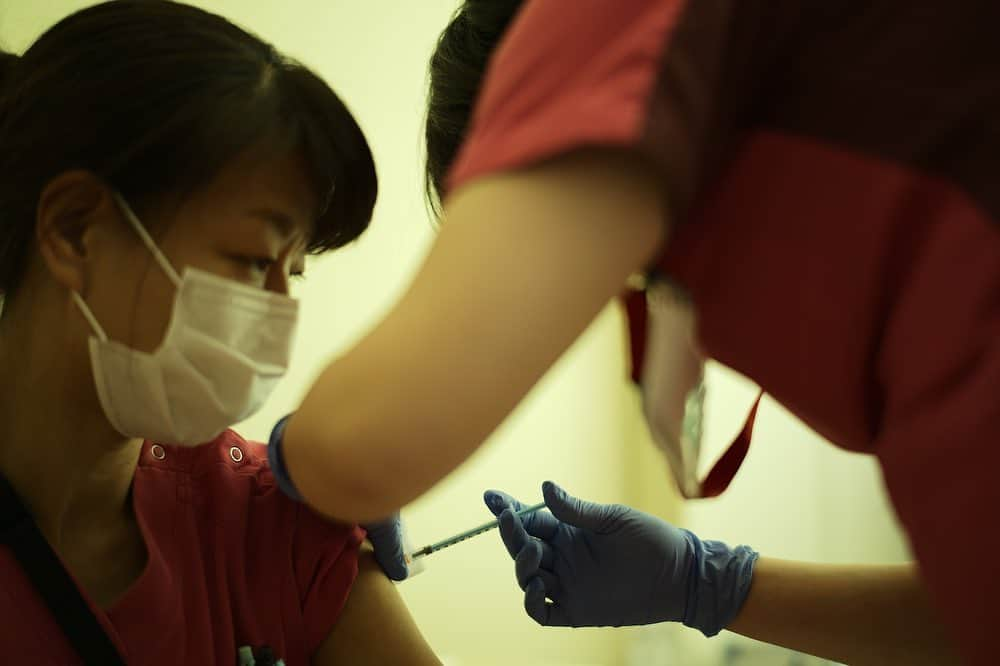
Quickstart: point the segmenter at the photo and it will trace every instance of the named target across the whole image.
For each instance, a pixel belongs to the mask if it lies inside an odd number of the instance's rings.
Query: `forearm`
[[[820,565],[761,558],[757,563],[748,597],[729,630],[759,640],[856,666],[907,664],[911,666],[941,666],[960,663],[931,608],[915,565]]]
[[[348,355],[330,365],[316,381],[296,414],[290,419],[286,435],[285,456],[290,476],[307,502],[322,513],[342,521],[364,523],[384,518],[419,496],[468,457],[492,429],[484,424],[475,430],[476,420],[455,403],[435,391],[434,373],[451,366],[442,358],[437,369],[428,368],[436,354],[430,347],[408,359],[402,358],[409,351],[391,343],[381,345],[377,331],[374,339],[366,339]]]

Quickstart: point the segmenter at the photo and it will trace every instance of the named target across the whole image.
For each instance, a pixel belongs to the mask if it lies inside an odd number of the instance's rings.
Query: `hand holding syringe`
[[[499,526],[499,520],[494,520],[449,538],[412,552],[407,555],[407,564],[433,553],[494,529]],[[518,516],[522,517],[526,516],[546,507],[545,503],[543,502],[516,512]]]

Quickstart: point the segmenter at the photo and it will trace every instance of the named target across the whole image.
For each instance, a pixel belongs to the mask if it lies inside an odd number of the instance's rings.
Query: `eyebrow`
[[[254,208],[248,212],[251,215],[267,222],[284,236],[289,236],[294,231],[295,225],[291,218],[285,214],[276,210],[268,208]]]

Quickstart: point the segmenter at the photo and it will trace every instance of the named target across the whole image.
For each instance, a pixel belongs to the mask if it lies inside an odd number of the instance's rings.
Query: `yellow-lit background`
[[[490,518],[480,499],[485,488],[500,487],[531,503],[540,500],[540,483],[549,477],[590,500],[625,502],[681,523],[707,537],[747,543],[770,555],[828,561],[894,561],[906,558],[906,548],[880,488],[877,470],[871,461],[834,450],[772,402],[762,406],[753,447],[741,475],[722,499],[681,507],[661,457],[648,442],[635,395],[626,382],[623,324],[617,310],[609,307],[524,404],[471,461],[403,513],[416,546],[443,538]],[[271,41],[282,51],[310,65],[333,86],[356,115],[372,146],[380,178],[380,196],[372,229],[353,247],[313,261],[297,294],[304,303],[302,327],[289,377],[260,414],[237,428],[251,439],[265,439],[275,420],[292,409],[326,360],[347,348],[392,304],[432,241],[433,229],[423,199],[421,140],[427,61],[437,36],[457,4],[455,0],[202,0],[192,3],[224,15]],[[539,628],[524,615],[512,565],[494,533],[429,557],[427,571],[399,587],[419,625],[446,663],[453,666],[636,666],[722,664],[737,666],[815,663],[726,634],[708,642],[692,631],[674,627],[615,630],[560,630]],[[754,396],[754,387],[726,369],[711,367],[709,377],[707,446],[717,454],[737,431]],[[81,0],[0,0],[0,46],[19,53],[48,26],[72,11],[94,3]]]

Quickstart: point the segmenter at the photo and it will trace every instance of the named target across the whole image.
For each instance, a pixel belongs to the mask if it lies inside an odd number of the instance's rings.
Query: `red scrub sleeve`
[[[587,146],[629,147],[642,145],[664,54],[687,3],[682,0],[577,0],[570,2],[551,0],[528,0],[493,56],[471,123],[469,136],[461,149],[447,181],[449,191],[481,175],[526,166],[574,149]]]
[[[966,663],[978,666],[997,663],[996,629],[1000,599],[1000,576],[995,565],[1000,548],[1000,287],[1000,232],[972,203],[944,194],[925,203],[930,206],[952,208],[951,214],[927,218],[940,221],[914,234],[919,251],[898,247],[898,261],[907,274],[890,315],[880,355],[879,380],[885,387],[886,417],[876,450],[892,500],[909,537],[931,600],[950,629]]]
[[[343,609],[358,573],[358,560],[360,547],[365,537],[364,530],[356,526],[349,526],[330,522],[320,517],[304,505],[299,505],[292,554],[296,582],[299,593],[309,654],[314,654],[329,634]]]

